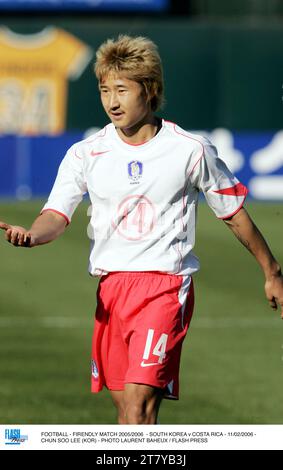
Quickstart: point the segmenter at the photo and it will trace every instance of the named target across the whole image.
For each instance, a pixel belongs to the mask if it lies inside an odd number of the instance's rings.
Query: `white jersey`
[[[131,145],[121,139],[112,123],[89,138],[75,144],[69,149],[59,168],[58,174],[49,198],[42,211],[51,210],[59,212],[69,223],[74,212],[84,195],[88,192],[91,203],[91,217],[88,232],[91,242],[89,269],[91,275],[101,275],[116,271],[156,271],[179,275],[190,275],[199,269],[199,261],[192,251],[195,243],[196,214],[199,192],[203,192],[207,202],[218,218],[224,219],[236,213],[243,205],[247,190],[228,169],[223,161],[218,157],[216,148],[204,137],[186,132],[175,124],[163,120],[161,129],[151,140],[139,145]]]

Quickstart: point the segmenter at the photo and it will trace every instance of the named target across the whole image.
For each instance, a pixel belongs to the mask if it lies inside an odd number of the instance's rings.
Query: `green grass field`
[[[88,221],[86,204],[82,204],[78,209],[70,226],[62,237],[51,244],[29,250],[13,247],[6,242],[2,233],[0,241],[1,277],[0,290],[0,424],[116,424],[116,416],[107,389],[99,394],[90,394],[90,362],[91,340],[96,298],[97,281],[87,274],[89,243],[86,232]],[[160,413],[160,424],[283,424],[283,323],[279,314],[271,310],[264,296],[262,272],[253,258],[203,203],[199,209],[196,252],[201,261],[201,270],[195,277],[196,305],[190,329],[184,344],[181,366],[181,388],[179,402],[164,400]],[[279,261],[283,262],[282,226],[283,205],[248,203],[247,208],[266,237]],[[1,201],[0,219],[13,224],[29,226],[42,206],[42,201],[8,203]]]

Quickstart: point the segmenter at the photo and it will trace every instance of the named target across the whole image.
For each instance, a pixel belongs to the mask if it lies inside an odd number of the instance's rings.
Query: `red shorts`
[[[101,277],[97,292],[97,306],[92,347],[92,393],[100,392],[104,385],[110,390],[124,390],[124,383],[134,383],[150,385],[164,390],[164,398],[179,399],[179,372],[181,349],[183,341],[186,335],[193,312],[194,300],[193,282],[191,276],[180,276],[157,272],[114,272]]]

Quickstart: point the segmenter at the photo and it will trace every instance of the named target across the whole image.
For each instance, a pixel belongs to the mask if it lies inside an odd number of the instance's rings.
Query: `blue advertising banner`
[[[84,10],[125,12],[138,11],[165,11],[169,6],[170,0],[0,0],[0,10],[58,10]]]
[[[68,148],[74,143],[85,138],[87,134],[69,132],[56,136],[40,136],[36,137],[16,136],[0,136],[0,197],[7,197],[23,200],[35,197],[46,197],[50,191],[57,173],[58,167]],[[260,133],[240,132],[234,133],[226,129],[216,129],[208,133],[204,133],[218,149],[219,156],[224,160],[228,167],[249,190],[249,197],[256,200],[267,201],[283,201],[283,131]]]

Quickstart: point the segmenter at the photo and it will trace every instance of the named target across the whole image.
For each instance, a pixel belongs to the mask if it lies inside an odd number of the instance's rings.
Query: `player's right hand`
[[[18,226],[14,226],[6,223],[2,221],[0,221],[0,229],[4,230],[6,232],[5,235],[5,239],[10,243],[15,246],[30,247],[34,246],[34,241],[32,236],[29,231],[27,231],[24,227]]]

